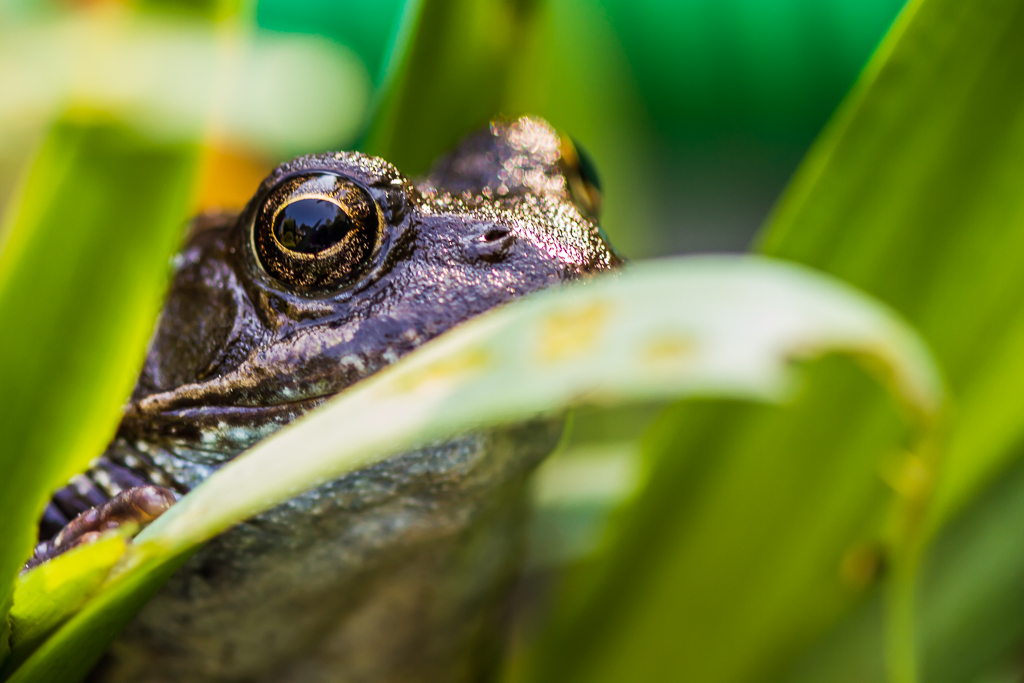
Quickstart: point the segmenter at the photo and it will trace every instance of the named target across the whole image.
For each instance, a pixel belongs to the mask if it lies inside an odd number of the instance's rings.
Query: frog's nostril
[[[483,242],[496,242],[509,236],[511,232],[509,228],[501,226],[492,226],[481,235],[479,239]]]
[[[500,260],[506,257],[516,240],[516,234],[508,227],[491,223],[478,226],[479,232],[472,233],[464,243],[464,247],[471,258],[492,262]]]

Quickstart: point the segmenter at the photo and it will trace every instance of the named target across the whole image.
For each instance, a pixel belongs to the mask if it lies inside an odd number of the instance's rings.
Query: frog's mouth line
[[[127,406],[117,435],[131,442],[143,441],[155,444],[175,444],[200,452],[233,454],[245,449],[335,396],[336,392],[288,401],[258,405],[207,404],[180,406],[168,405],[164,402],[133,402]]]
[[[276,410],[289,406],[303,406],[312,402],[319,404],[338,393],[352,383],[342,375],[333,380],[321,381],[303,388],[268,389],[268,381],[275,378],[264,371],[247,368],[237,370],[207,381],[185,384],[168,391],[151,394],[132,401],[126,406],[124,414],[125,419],[136,417],[150,419],[164,415],[183,414],[188,411],[225,410],[249,411]]]

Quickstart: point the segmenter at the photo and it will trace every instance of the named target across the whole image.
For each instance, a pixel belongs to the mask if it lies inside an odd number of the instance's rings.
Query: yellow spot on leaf
[[[603,329],[609,314],[607,304],[593,303],[583,308],[555,313],[547,320],[541,331],[540,359],[547,362],[554,362],[586,351],[593,347]]]
[[[402,391],[411,392],[421,389],[428,384],[448,383],[455,379],[485,369],[490,363],[490,356],[484,349],[478,348],[468,350],[457,358],[449,358],[436,362],[403,377],[398,383],[398,388]]]
[[[665,336],[657,337],[648,342],[643,351],[642,359],[656,365],[674,364],[688,359],[694,355],[696,344],[692,337],[681,336]]]

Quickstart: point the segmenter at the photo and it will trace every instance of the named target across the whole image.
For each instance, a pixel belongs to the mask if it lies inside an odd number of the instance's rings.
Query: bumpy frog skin
[[[275,169],[240,215],[202,217],[176,261],[175,277],[144,366],[114,441],[92,469],[56,494],[40,529],[47,539],[78,513],[118,495],[131,497],[151,483],[183,495],[234,456],[290,421],[459,323],[524,294],[618,265],[594,218],[600,196],[573,146],[541,119],[526,118],[494,122],[437,162],[428,178],[414,184],[383,159],[350,152],[301,157]],[[374,681],[479,681],[497,660],[502,607],[521,552],[524,478],[556,444],[562,430],[559,420],[539,420],[513,428],[472,433],[406,453],[308,492],[221,535],[187,562],[123,633],[91,676],[94,681]],[[346,210],[334,228],[316,234],[292,230],[286,219],[333,211]]]

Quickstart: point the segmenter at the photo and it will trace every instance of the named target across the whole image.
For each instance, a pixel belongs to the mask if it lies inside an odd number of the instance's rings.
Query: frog
[[[249,447],[450,329],[526,295],[613,270],[623,263],[600,228],[601,188],[591,161],[573,140],[539,117],[497,118],[441,155],[424,177],[411,180],[385,159],[351,151],[307,155],[282,164],[267,177],[241,212],[210,212],[197,218],[174,264],[169,292],[117,432],[104,453],[54,495],[40,524],[40,543],[31,564],[38,564],[127,523],[143,526]],[[210,541],[182,565],[118,637],[89,677],[96,682],[163,682],[479,681],[495,671],[503,645],[502,625],[523,556],[529,475],[563,437],[563,417],[546,415],[507,427],[478,429],[425,444],[334,480],[242,523]]]

